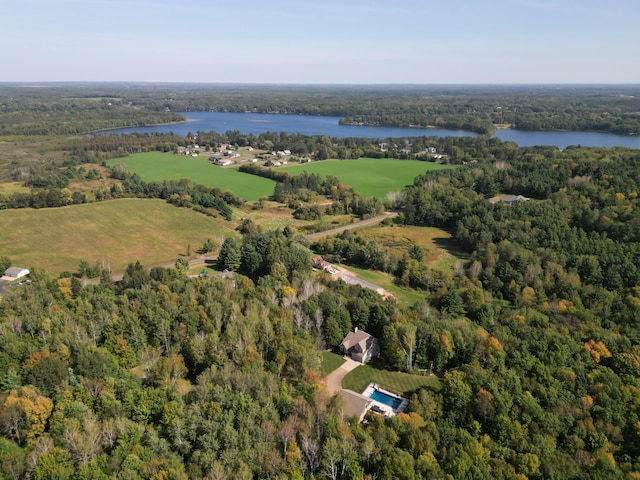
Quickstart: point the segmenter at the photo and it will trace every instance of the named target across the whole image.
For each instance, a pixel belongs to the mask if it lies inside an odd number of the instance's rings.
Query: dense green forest
[[[640,134],[640,93],[637,87],[629,86],[336,86],[275,86],[172,84],[153,85],[139,84],[71,84],[27,85],[2,84],[0,88],[0,135],[29,135],[80,134],[103,129],[180,121],[182,117],[171,112],[206,111],[254,112],[339,116],[343,123],[392,126],[434,126],[467,130],[482,134],[492,133],[498,125],[507,124],[516,129],[533,130],[588,130],[627,134]]]
[[[236,272],[234,278],[187,278],[181,269],[147,268],[132,262],[119,283],[103,275],[100,284],[83,286],[72,273],[53,278],[34,268],[31,284],[0,302],[1,409],[0,471],[6,478],[355,478],[473,478],[632,479],[640,477],[640,273],[639,150],[613,149],[522,147],[492,139],[458,138],[438,141],[462,166],[421,176],[392,202],[404,224],[444,227],[470,258],[448,270],[423,264],[419,246],[402,258],[390,257],[382,246],[349,232],[311,244],[290,229],[268,231],[248,221],[241,227],[242,239],[227,239],[220,250],[220,266]],[[356,326],[380,338],[382,354],[375,367],[392,371],[432,371],[442,386],[405,392],[410,400],[408,411],[388,420],[370,413],[362,424],[347,416],[341,397],[328,397],[321,382],[320,351],[335,346]],[[359,287],[331,281],[310,271],[312,250],[329,258],[391,273],[398,285],[421,292],[424,299],[407,308]],[[282,195],[299,195],[310,188],[322,192],[332,181],[308,176],[279,178]],[[143,194],[149,186],[121,171],[123,194]],[[526,197],[511,204],[501,200],[505,194]]]

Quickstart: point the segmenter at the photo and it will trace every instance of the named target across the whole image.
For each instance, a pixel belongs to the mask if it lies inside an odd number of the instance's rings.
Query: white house
[[[5,276],[18,279],[23,277],[27,275],[31,272],[27,269],[18,267],[9,267],[4,273]]]

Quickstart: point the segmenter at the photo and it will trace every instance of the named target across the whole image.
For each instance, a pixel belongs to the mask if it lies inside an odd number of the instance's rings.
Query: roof
[[[11,267],[6,270],[4,274],[8,276],[16,276],[21,273],[26,271],[27,275],[29,272],[29,270],[24,268],[16,267]]]
[[[371,399],[353,391],[345,389],[342,389],[340,392],[345,401],[347,414],[350,416],[358,417],[361,421],[366,412],[370,403],[371,403]]]
[[[358,330],[349,333],[343,340],[341,344],[348,350],[352,347],[357,344],[364,346],[366,346],[371,339],[376,340],[373,336],[367,333],[362,330]]]

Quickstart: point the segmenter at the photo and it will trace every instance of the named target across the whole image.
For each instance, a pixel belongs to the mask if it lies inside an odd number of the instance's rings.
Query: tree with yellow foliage
[[[24,386],[17,390],[11,391],[4,404],[0,416],[0,424],[5,434],[20,443],[24,442],[28,445],[32,445],[35,440],[45,431],[46,423],[53,410],[53,402],[50,398],[38,395],[33,387],[28,386]]]

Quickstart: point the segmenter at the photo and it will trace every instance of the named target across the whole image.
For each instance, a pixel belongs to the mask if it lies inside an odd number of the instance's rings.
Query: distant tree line
[[[638,89],[632,86],[537,87],[525,86],[498,87],[426,86],[398,87],[388,86],[354,87],[228,86],[218,85],[200,86],[178,85],[149,87],[141,85],[117,86],[113,85],[79,89],[71,85],[56,85],[39,91],[6,85],[0,89],[0,135],[27,135],[80,134],[103,129],[184,121],[183,117],[172,112],[206,111],[250,112],[340,116],[343,123],[394,126],[434,126],[467,130],[482,134],[493,133],[496,124],[509,124],[513,128],[531,130],[592,130],[626,134],[640,134],[640,101]]]

